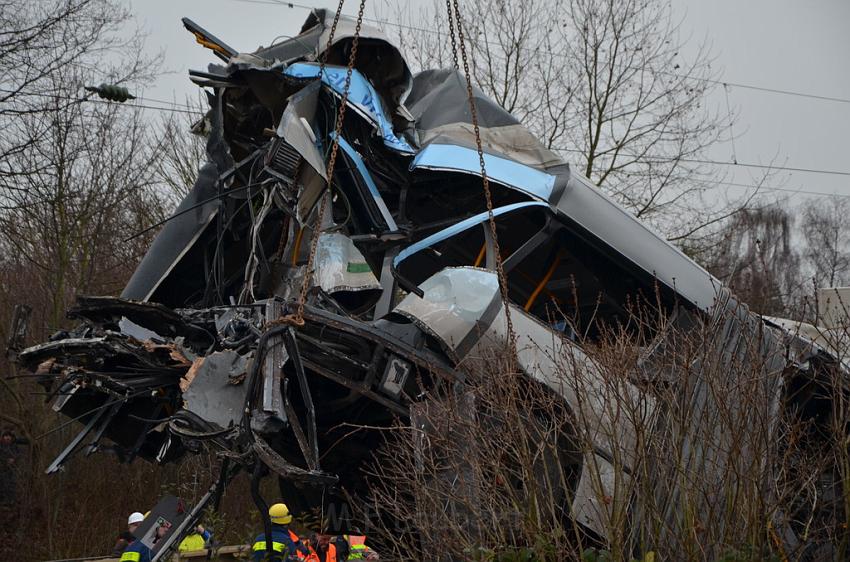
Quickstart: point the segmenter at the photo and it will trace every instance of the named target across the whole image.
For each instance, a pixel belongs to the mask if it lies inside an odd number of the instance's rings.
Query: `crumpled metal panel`
[[[493,315],[501,306],[498,282],[494,272],[482,269],[465,267],[444,269],[424,282],[419,287],[424,293],[423,297],[410,293],[393,311],[411,319],[421,328],[437,338],[446,348],[456,352],[467,338],[477,330],[485,330],[489,327],[484,324],[488,316],[493,320]]]
[[[392,120],[385,112],[382,106],[380,97],[372,84],[356,69],[352,70],[348,94],[348,100],[357,111],[366,116],[375,124],[386,146],[400,152],[413,154],[415,150],[407,141],[395,134],[392,125]],[[321,78],[323,83],[329,86],[340,95],[344,93],[347,71],[345,67],[326,66]],[[317,64],[305,63],[295,63],[284,69],[284,74],[297,78],[317,78],[320,74],[320,68]]]
[[[175,217],[168,221],[156,238],[121,294],[124,299],[143,301],[149,299],[179,261],[191,248],[214,217],[219,207],[218,202],[210,199],[215,196],[218,177],[217,169],[213,164],[208,163],[201,167],[198,177],[192,190],[174,212]]]
[[[489,180],[498,182],[534,196],[543,201],[548,201],[552,194],[555,183],[555,176],[516,161],[484,153],[486,171]],[[481,170],[478,152],[474,149],[456,145],[433,142],[418,152],[411,165],[411,169],[421,168],[426,169],[464,172],[481,176]]]
[[[293,147],[310,165],[322,178],[327,179],[324,158],[319,149],[316,137],[311,125],[315,115],[320,87],[319,83],[315,82],[305,87],[290,97],[277,129],[277,134]]]
[[[417,74],[413,80],[413,88],[405,103],[415,119],[418,139],[421,146],[431,143],[439,143],[475,147],[475,135],[468,107],[466,78],[456,69],[427,69]],[[480,137],[487,151],[502,155],[515,161],[541,170],[563,164],[563,160],[545,147],[512,115],[481,91],[477,86],[472,86],[478,118]]]

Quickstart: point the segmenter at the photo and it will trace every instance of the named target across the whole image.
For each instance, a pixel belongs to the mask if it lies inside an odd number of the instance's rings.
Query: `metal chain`
[[[355,63],[366,0],[361,0],[358,13],[357,20],[347,67],[347,71],[342,96],[335,126],[335,130],[329,159],[327,167],[327,184],[329,188],[333,180],[333,176],[348,98],[354,64]],[[328,204],[330,189],[322,193],[320,205],[311,239],[310,250],[295,314],[285,316],[280,320],[284,323],[300,326],[304,326],[304,308],[311,281],[312,271],[317,251],[320,232]],[[342,9],[345,0],[341,0],[331,29],[328,45],[323,55],[320,67],[320,80],[323,75],[328,52],[331,48],[331,44]]]
[[[330,31],[328,41],[320,59],[320,77],[323,76],[328,56],[333,43],[333,41],[338,23],[341,15],[345,0],[340,0]]]
[[[487,209],[489,226],[493,241],[497,276],[502,300],[506,318],[507,332],[512,360],[516,357],[516,338],[511,317],[507,280],[504,270],[498,239],[489,180],[486,171],[484,156],[470,73],[458,0],[452,0],[457,31],[466,82],[469,106],[475,136],[476,146],[478,154]]]
[[[446,0],[446,4],[448,16],[449,32],[451,44],[451,49],[455,69],[459,69],[457,54],[457,49],[455,33],[454,17],[452,11],[451,0]]]

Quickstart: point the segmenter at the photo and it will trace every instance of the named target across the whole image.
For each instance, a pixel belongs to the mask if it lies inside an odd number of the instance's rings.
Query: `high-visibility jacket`
[[[358,560],[365,559],[367,554],[370,550],[365,544],[366,536],[349,535],[347,537],[350,547],[350,552],[348,560]]]
[[[308,549],[301,542],[298,536],[284,525],[273,524],[271,538],[273,553],[270,559],[274,562],[280,562],[285,561],[287,557],[294,555],[304,559],[309,553]],[[257,536],[253,545],[253,558],[255,562],[266,561],[266,537],[264,532]]]
[[[151,562],[153,555],[151,549],[142,543],[141,540],[136,540],[128,546],[122,554],[120,560],[122,562]]]
[[[329,542],[328,549],[324,553],[320,552],[315,552],[316,556],[317,562],[337,562],[337,554],[335,545]]]
[[[186,536],[179,545],[178,550],[180,552],[187,552],[201,550],[205,548],[205,539],[203,535],[197,533],[193,533]]]
[[[313,546],[308,546],[305,551],[300,550],[296,551],[296,555],[298,559],[304,562],[320,562],[320,557],[312,547]]]

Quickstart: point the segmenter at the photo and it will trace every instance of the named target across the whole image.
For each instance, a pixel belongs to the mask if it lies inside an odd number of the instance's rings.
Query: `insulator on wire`
[[[137,99],[129,91],[126,87],[104,83],[96,87],[92,86],[86,86],[85,90],[95,93],[101,98],[111,101],[120,102],[122,103],[128,100]]]

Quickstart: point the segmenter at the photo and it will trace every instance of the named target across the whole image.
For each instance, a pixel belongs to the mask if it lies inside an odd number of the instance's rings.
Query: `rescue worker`
[[[178,547],[179,552],[185,552],[201,550],[205,548],[212,536],[211,532],[203,527],[203,525],[199,524],[195,526],[192,532],[183,539]]]
[[[120,562],[151,562],[153,557],[153,553],[151,549],[140,540],[134,540],[126,549],[121,556]]]
[[[345,538],[349,545],[350,551],[348,558],[348,560],[378,560],[379,558],[378,554],[367,546],[365,546],[366,536],[358,535],[345,535]]]
[[[322,534],[318,534],[312,542],[315,546],[314,551],[318,562],[343,562],[345,559],[339,551],[329,535]]]
[[[144,515],[139,512],[134,512],[129,515],[127,523],[127,530],[120,534],[113,548],[112,556],[119,557],[126,549],[126,548],[136,540],[134,533],[144,519]]]
[[[152,562],[154,554],[151,548],[149,547],[140,540],[136,540],[130,544],[121,556],[120,562]],[[165,536],[170,528],[170,524],[162,524],[155,529],[154,540],[156,542]],[[148,516],[149,511],[145,516]]]
[[[267,554],[266,547],[267,543],[265,532],[261,533],[257,536],[253,545],[253,561],[258,562],[269,560],[273,562],[286,562],[287,558],[294,557],[305,559],[309,557],[311,553],[294,532],[290,530],[288,526],[292,522],[292,517],[286,505],[282,503],[276,503],[269,508],[269,515],[272,525],[271,545],[273,552]]]

